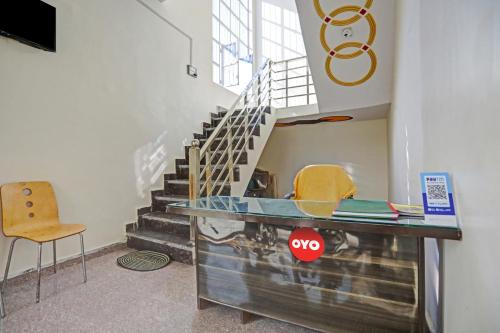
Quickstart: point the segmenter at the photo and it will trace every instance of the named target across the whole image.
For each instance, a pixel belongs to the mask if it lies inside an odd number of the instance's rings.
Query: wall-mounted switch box
[[[197,69],[192,65],[187,65],[187,74],[192,77],[195,78],[199,77],[198,76]]]

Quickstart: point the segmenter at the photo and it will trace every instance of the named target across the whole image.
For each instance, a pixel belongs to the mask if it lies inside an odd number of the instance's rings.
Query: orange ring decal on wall
[[[366,0],[364,7],[349,5],[338,8],[332,11],[327,15],[321,7],[320,0],[313,0],[314,5],[316,12],[323,22],[320,31],[320,41],[322,46],[328,55],[325,62],[325,70],[328,77],[334,82],[343,86],[354,86],[359,85],[369,80],[375,72],[377,67],[377,58],[375,53],[372,48],[376,35],[376,23],[372,15],[369,11],[373,3],[373,0]],[[333,48],[329,46],[326,40],[326,31],[328,26],[346,26],[357,22],[363,18],[367,20],[370,29],[368,37],[364,43],[360,42],[345,42]],[[345,81],[338,78],[334,73],[332,69],[332,59],[335,58],[345,60],[352,59],[360,56],[365,53],[370,57],[370,67],[365,75],[360,79],[352,81]],[[346,19],[336,19],[337,16],[351,11],[353,15]],[[353,49],[358,49],[352,52],[341,52],[345,49]]]

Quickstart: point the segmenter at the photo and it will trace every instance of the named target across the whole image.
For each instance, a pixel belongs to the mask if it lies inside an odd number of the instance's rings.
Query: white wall
[[[162,187],[162,172],[174,170],[174,158],[183,156],[183,143],[188,144],[194,131],[200,131],[202,120],[208,120],[216,105],[229,106],[237,97],[212,83],[211,61],[211,1],[167,1],[163,7],[158,1],[147,0],[162,14],[194,37],[194,65],[199,69],[199,79],[193,79],[185,74],[188,61],[188,41],[134,0],[83,1],[63,0],[49,0],[57,9],[57,53],[48,53],[2,37],[0,43],[0,183],[28,180],[49,180],[54,184],[63,223],[83,223],[87,225],[86,245],[89,250],[111,243],[124,240],[124,224],[136,220],[136,208],[150,204],[148,189]],[[16,246],[11,272],[15,274],[35,265],[36,249],[35,244],[20,240]],[[80,250],[77,238],[60,241],[58,252],[60,258],[76,254]],[[0,267],[4,267],[9,243],[3,236],[0,240]],[[48,246],[44,256],[44,263],[50,262],[51,250]]]
[[[389,103],[391,102],[393,70],[395,11],[395,3],[398,1],[390,0],[374,1],[370,11],[376,22],[376,37],[372,47],[377,56],[377,68],[375,74],[366,82],[360,85],[352,87],[347,87],[339,85],[330,80],[325,71],[325,62],[328,57],[320,42],[320,29],[323,22],[314,9],[313,1],[296,0],[301,26],[318,100],[320,113],[354,109]],[[333,65],[337,76],[353,81],[363,77],[368,70],[370,65],[369,57],[365,54],[354,59],[346,60],[333,59]],[[354,32],[352,38],[346,40],[342,35],[342,27],[334,27],[329,25],[326,32],[326,39],[332,49],[346,41],[367,42],[369,28],[366,20],[362,19],[350,26]],[[321,0],[320,3],[324,11],[328,13],[335,9],[348,5],[362,6],[365,1],[329,0]],[[339,15],[338,19],[349,17],[354,13],[349,12]],[[349,52],[353,49],[345,49],[344,52]]]
[[[400,30],[399,41],[400,49],[396,56],[398,65],[395,72],[396,88],[394,92],[395,105],[392,111],[390,124],[391,150],[391,192],[394,198],[412,197],[417,198],[420,187],[414,179],[416,171],[449,171],[453,178],[456,199],[463,232],[463,241],[444,241],[444,331],[456,333],[465,332],[500,332],[500,292],[498,286],[500,279],[500,248],[497,244],[500,237],[498,194],[500,179],[498,168],[500,161],[500,132],[498,128],[500,120],[500,2],[489,0],[468,1],[400,0],[399,5]],[[417,167],[421,163],[421,170],[405,171],[408,163]],[[406,127],[414,131],[406,137],[401,133]],[[406,178],[410,179],[410,187],[406,186]],[[405,147],[409,147],[409,159]]]
[[[275,128],[266,146],[257,166],[277,175],[278,185],[278,193],[280,197],[293,190],[293,180],[297,172],[305,166],[312,164],[338,164],[343,166],[353,178],[358,188],[357,198],[385,199],[388,197],[387,128],[385,119],[364,121],[351,121],[335,123],[322,123],[310,125],[298,125],[290,127]]]

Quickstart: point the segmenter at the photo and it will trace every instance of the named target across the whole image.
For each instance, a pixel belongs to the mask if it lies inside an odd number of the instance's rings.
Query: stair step
[[[150,230],[141,229],[134,231],[130,231],[126,233],[127,239],[127,246],[141,250],[150,250],[168,254],[173,260],[188,264],[193,264],[193,244],[188,239],[175,235],[167,234]]]
[[[186,196],[178,195],[155,195],[155,199],[159,201],[164,202],[167,204],[187,201],[190,199]]]
[[[167,180],[166,182],[170,183],[168,184],[179,185],[183,185],[188,186],[189,184],[189,180],[185,179],[177,179],[175,180]],[[223,182],[221,181],[218,182],[213,184],[216,186],[222,185]]]
[[[178,194],[189,195],[189,181],[186,179],[179,179],[177,180],[165,180],[165,192],[167,195],[174,194]],[[229,182],[226,182],[222,190],[221,195],[230,195],[231,188]],[[218,184],[214,184],[213,191],[218,191],[223,182],[220,181],[216,183]],[[205,193],[201,193],[202,196]]]
[[[189,169],[189,165],[181,164],[177,166],[179,167],[177,168],[182,169]],[[213,166],[212,165],[212,170],[219,169],[220,169],[225,165],[218,165],[217,167]],[[200,169],[201,169],[205,167],[205,164],[200,164]],[[237,165],[233,168],[237,169],[240,167]]]
[[[204,127],[203,130],[206,131],[213,131],[218,126],[213,126],[209,127]],[[232,128],[234,133],[235,129],[236,130],[242,131],[244,128],[244,126],[236,126]],[[256,119],[254,119],[252,123],[249,123],[250,126],[256,125],[257,128],[259,125]],[[225,128],[223,128],[221,132],[222,134],[223,130],[225,134]]]
[[[212,157],[212,161],[217,161],[223,153],[227,155],[228,152],[224,150],[228,147],[227,146],[226,144],[225,147],[220,149],[218,152],[214,153],[211,154],[216,156]],[[245,149],[241,149],[241,147],[244,143],[243,144],[243,140],[240,144],[240,149],[234,149],[233,147],[233,156],[236,157],[242,150],[244,151],[240,154],[245,156],[246,152]],[[190,147],[189,146],[185,146],[185,159],[189,161],[189,151]],[[201,159],[201,164],[204,164],[204,158]],[[226,159],[223,160],[226,161]]]
[[[156,192],[158,193],[153,193],[152,198],[152,212],[161,212],[165,213],[167,205],[171,203],[176,203],[188,200],[188,195],[183,195],[167,194],[163,191]],[[185,216],[178,216],[172,214],[171,218],[176,218],[178,217],[182,219],[189,220],[189,218]],[[169,180],[166,174],[163,180]]]
[[[227,146],[227,139],[223,140],[226,141],[221,144],[222,137],[219,137],[215,138],[211,146],[212,149],[216,149],[218,147],[221,149],[225,149]],[[239,143],[239,148],[243,147],[245,143],[241,136],[234,136],[233,139],[233,149],[235,149],[237,144]],[[255,148],[254,147],[254,143],[253,136],[250,136],[248,140],[248,147],[251,149]],[[200,148],[204,146],[208,139],[206,138],[201,138],[203,139],[199,139],[200,144]],[[187,146],[188,148],[191,146]],[[220,143],[220,148],[219,146]]]
[[[256,125],[255,120],[251,125],[253,128],[253,134],[251,135],[255,135],[259,136],[260,134],[260,125],[258,124]],[[243,132],[244,130],[243,125],[241,128],[235,127],[232,128],[231,131],[233,135],[240,136]],[[211,127],[209,128],[204,128],[203,130],[204,136],[208,138],[214,131],[216,127]],[[223,136],[227,131],[226,127],[224,128],[217,134]],[[257,125],[254,127],[252,126]]]
[[[188,179],[189,177],[189,165],[178,165],[178,167],[177,174],[179,179]],[[221,165],[217,166],[217,168],[212,167],[212,179],[216,179],[219,175],[222,170],[223,164],[222,162]],[[233,176],[235,181],[239,181],[240,179],[240,171],[239,164],[234,166],[233,172]],[[206,173],[201,176],[202,180],[206,179]],[[205,165],[201,165],[200,168],[200,172],[205,166]],[[227,176],[227,171],[224,171],[224,173],[223,177]]]
[[[238,117],[238,115],[234,115],[230,118],[231,122],[239,125],[240,124],[244,121],[245,117],[243,116]],[[224,116],[217,116],[217,115],[211,117],[211,123],[213,126],[217,126],[224,118]],[[254,116],[256,112],[252,112],[247,116],[247,120],[255,122],[260,117],[258,116]],[[261,118],[261,124],[265,124],[266,119],[265,114],[264,112]]]
[[[186,216],[178,215],[162,212],[154,212],[146,214],[139,217],[139,221],[138,226],[139,229],[146,230],[175,235],[189,239],[190,235],[190,225],[189,216],[186,220]]]
[[[145,221],[152,221],[161,222],[167,224],[174,224],[179,225],[190,226],[190,224],[189,220],[177,218],[177,216],[173,216],[173,214],[170,214],[162,212],[150,212],[152,213],[145,214],[140,217]],[[178,215],[181,216],[185,216],[183,215]]]
[[[265,106],[267,107],[263,108],[265,113],[271,114],[271,110],[269,106]],[[223,111],[219,111],[218,113],[219,117],[222,117],[229,111],[227,110]],[[234,114],[238,115],[241,111],[241,109],[238,109],[234,111]],[[256,111],[257,109],[257,107],[254,107],[253,109],[252,107],[250,113],[252,113]]]

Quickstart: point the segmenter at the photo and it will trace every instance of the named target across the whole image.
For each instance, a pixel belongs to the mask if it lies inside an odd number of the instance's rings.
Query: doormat
[[[170,257],[165,254],[152,251],[143,250],[139,251],[133,252],[117,258],[117,264],[124,268],[136,271],[151,271],[160,269],[166,266],[170,263]]]

